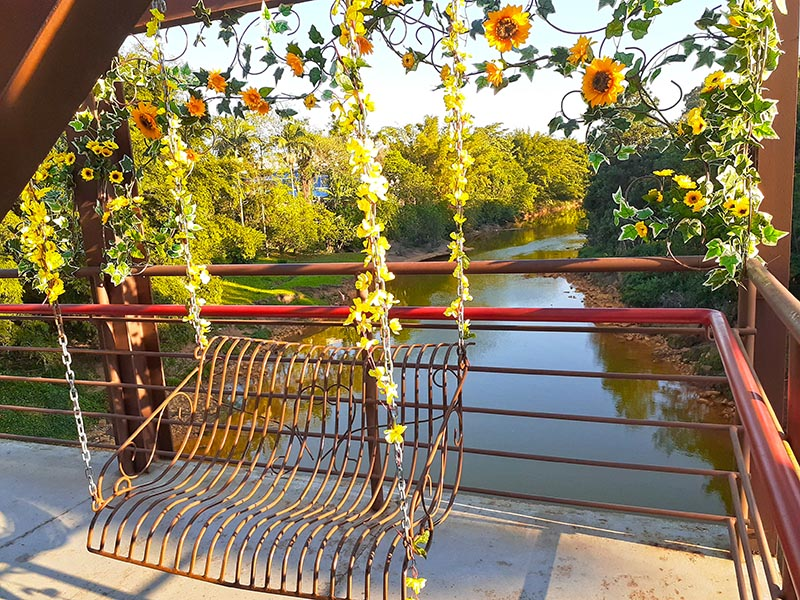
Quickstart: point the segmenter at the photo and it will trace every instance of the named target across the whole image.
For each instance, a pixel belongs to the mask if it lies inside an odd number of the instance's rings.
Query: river
[[[618,461],[687,467],[732,468],[732,459],[727,433],[527,418],[514,419],[472,414],[464,417],[465,446],[607,461]],[[465,458],[463,485],[567,498],[622,503],[690,511],[721,513],[728,511],[727,481],[721,479],[532,461],[513,460],[471,455]],[[644,419],[727,422],[717,407],[695,401],[697,392],[684,384],[654,381],[502,375],[470,372],[464,390],[464,406],[500,406],[508,409]],[[654,347],[645,340],[594,332],[566,333],[545,332],[479,331],[469,352],[471,364],[544,369],[676,373],[676,367],[654,356]],[[574,218],[555,217],[532,226],[495,233],[472,243],[472,259],[533,259],[574,257],[584,242]],[[583,307],[583,296],[565,278],[528,275],[478,275],[470,277],[475,306],[530,307]],[[448,276],[398,277],[391,287],[403,305],[448,305],[454,293],[454,280]],[[399,335],[402,343],[431,342],[454,339],[446,331],[408,330]],[[341,337],[341,330],[334,328],[314,334],[308,341],[330,343]]]

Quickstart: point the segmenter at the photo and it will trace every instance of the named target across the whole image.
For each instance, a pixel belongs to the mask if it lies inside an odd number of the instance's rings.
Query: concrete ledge
[[[724,526],[593,511],[464,495],[459,495],[459,502],[449,520],[437,530],[431,558],[420,565],[428,584],[423,595],[425,599],[484,598],[495,600],[703,600],[738,597],[733,561],[727,557],[728,537]],[[0,599],[9,600],[68,599],[167,600],[248,599],[277,597],[221,587],[90,555],[85,549],[85,537],[91,512],[78,449],[0,441],[0,581]],[[96,465],[108,455],[96,457]]]

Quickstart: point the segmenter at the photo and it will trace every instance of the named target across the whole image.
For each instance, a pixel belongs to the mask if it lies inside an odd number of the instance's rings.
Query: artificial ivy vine
[[[240,38],[236,28],[243,15],[233,10],[216,16],[220,40],[237,52],[227,68],[194,69],[165,60],[160,30],[164,6],[153,8],[146,35],[155,45],[140,54],[120,58],[94,88],[95,105],[77,114],[70,124],[72,132],[52,150],[20,197],[19,272],[53,304],[64,293],[64,275],[80,266],[72,189],[76,178],[99,184],[98,209],[107,241],[103,271],[116,285],[146,264],[163,259],[181,260],[187,268],[188,313],[199,346],[205,345],[209,324],[201,316],[201,288],[210,278],[205,267],[194,263],[190,244],[197,231],[197,208],[186,186],[197,154],[187,145],[192,133],[208,124],[212,113],[238,115],[275,113],[287,118],[297,114],[290,102],[300,100],[307,110],[329,101],[338,130],[349,137],[350,166],[359,180],[356,201],[362,217],[356,232],[363,245],[365,271],[356,279],[360,297],[354,300],[346,323],[355,326],[389,416],[384,438],[393,446],[399,474],[404,540],[411,570],[406,585],[416,597],[425,585],[415,561],[430,532],[412,532],[402,467],[404,425],[398,420],[391,343],[402,327],[389,313],[396,300],[386,285],[394,278],[387,266],[388,243],[377,211],[390,189],[366,121],[374,108],[361,78],[375,40],[383,38],[409,76],[427,64],[440,73],[453,158],[451,183],[445,197],[453,207],[455,227],[449,247],[459,293],[447,309],[465,337],[469,331],[463,306],[471,299],[464,242],[467,172],[473,160],[464,147],[472,117],[463,108],[467,84],[500,92],[524,77],[532,80],[540,69],[551,69],[572,82],[584,108],[575,115],[565,107],[549,122],[550,130],[569,136],[582,131],[595,171],[611,160],[625,160],[638,150],[628,134],[637,123],[644,123],[661,132],[646,142],[650,148],[681,150],[681,168],[660,168],[613,197],[622,240],[700,241],[708,259],[718,263],[705,282],[715,288],[741,278],[746,259],[757,254],[759,244],[775,244],[782,235],[761,208],[757,156],[762,140],[772,138],[776,102],[765,97],[765,80],[776,67],[780,52],[772,0],[728,0],[725,8],[705,9],[692,31],[649,56],[638,45],[657,18],[680,0],[598,0],[598,14],[608,16],[591,31],[574,32],[558,23],[570,1],[530,0],[524,5],[501,4],[498,0],[422,0],[334,0],[334,23],[329,34],[312,25],[304,38],[296,30],[282,51],[272,37],[290,32],[291,7],[262,8],[263,46],[258,48]],[[114,134],[130,121],[144,138],[143,162],[161,161],[167,170],[172,195],[167,216],[155,225],[146,222],[137,188],[143,167],[119,152]],[[660,104],[652,87],[671,65],[690,61],[710,71],[679,120]],[[550,27],[563,33],[565,43],[542,51],[534,45],[540,27]],[[468,34],[491,59],[470,64],[463,45]],[[308,85],[303,93],[285,93],[275,90],[285,75]],[[257,63],[276,87],[249,85],[248,78]],[[193,10],[206,29],[212,26],[212,16],[200,0]],[[398,39],[391,36],[398,28],[407,32]]]

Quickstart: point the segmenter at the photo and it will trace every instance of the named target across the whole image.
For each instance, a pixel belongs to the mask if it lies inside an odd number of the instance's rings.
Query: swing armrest
[[[413,516],[418,506],[422,508],[423,513],[418,533],[427,530],[433,531],[434,525],[446,519],[452,507],[460,482],[463,448],[462,390],[468,369],[468,364],[461,372],[458,386],[443,415],[442,423],[432,444],[425,464],[415,485],[411,502]],[[455,478],[452,489],[443,509],[440,509],[445,493],[446,456],[448,452],[456,452]],[[431,478],[431,470],[437,462],[442,465],[438,475],[440,481],[434,482]],[[446,442],[446,447],[442,448],[443,443],[452,435],[452,440]],[[432,534],[427,545],[432,541]]]
[[[99,496],[96,503],[98,511],[109,503],[113,498],[126,491],[133,488],[133,481],[141,474],[147,472],[159,452],[154,443],[149,451],[145,464],[136,473],[130,474],[125,472],[124,465],[122,458],[126,453],[133,455],[138,452],[139,439],[142,433],[153,426],[157,430],[162,424],[163,419],[168,417],[167,408],[176,398],[183,397],[189,400],[193,415],[196,409],[196,384],[192,381],[199,372],[199,367],[195,367],[184,379],[140,424],[116,450],[103,466],[98,477],[97,484]],[[105,497],[104,490],[104,483],[107,477],[114,480],[109,497]],[[180,450],[171,452],[173,463],[180,455]],[[116,463],[118,467],[118,474],[108,470]]]

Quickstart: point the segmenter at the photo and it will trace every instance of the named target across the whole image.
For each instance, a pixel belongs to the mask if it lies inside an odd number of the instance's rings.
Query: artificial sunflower
[[[305,107],[310,110],[311,109],[317,106],[317,100],[314,94],[310,94],[305,97],[303,102],[304,102]]]
[[[365,37],[361,35],[355,36],[355,42],[358,48],[361,55],[367,55],[372,54],[373,50],[373,46],[371,42]]]
[[[264,100],[258,90],[252,87],[251,87],[241,92],[241,97],[243,102],[249,109],[254,110],[258,110],[259,106],[264,102]]]
[[[501,52],[506,52],[521,45],[527,40],[531,26],[529,19],[529,13],[523,11],[522,6],[507,5],[499,11],[488,12],[488,20],[483,23],[486,38],[489,45],[496,48]]]
[[[414,68],[417,62],[415,54],[410,51],[404,54],[401,59],[403,67],[408,71]]]
[[[221,93],[225,93],[227,86],[227,82],[225,78],[221,75],[220,71],[211,71],[208,76],[207,81],[207,88],[214,91]]]
[[[157,108],[148,102],[140,101],[137,106],[130,109],[131,115],[139,131],[147,138],[153,140],[159,140],[162,136],[162,132],[156,120],[157,112]],[[104,150],[111,150],[104,146],[101,150],[102,155]]]
[[[621,72],[626,66],[608,57],[598,59],[594,59],[588,66],[584,75],[582,89],[584,97],[591,107],[608,105],[617,102],[618,94],[625,90],[622,84],[626,76]]]
[[[91,167],[86,167],[81,170],[81,177],[86,181],[90,181],[94,179],[94,171]]]
[[[638,236],[643,239],[647,239],[648,229],[646,224],[642,221],[638,221],[634,226],[636,230]]]
[[[737,206],[737,202],[734,198],[730,197],[723,204],[723,208],[726,210],[733,212]]]
[[[686,175],[675,175],[672,180],[682,189],[691,190],[696,188],[697,186],[696,182],[690,177]]]
[[[694,135],[698,135],[706,129],[707,123],[702,116],[700,107],[696,107],[691,109],[687,115],[687,124],[692,127],[692,132]]]
[[[122,183],[124,177],[122,171],[114,170],[110,172],[108,177],[111,182],[115,184],[119,184]]]
[[[704,86],[701,91],[701,93],[706,93],[718,90],[724,90],[727,85],[730,84],[730,79],[726,77],[725,73],[722,71],[717,71],[710,74],[704,79]]]
[[[685,194],[683,203],[688,206],[693,208],[699,203],[703,201],[703,197],[702,193],[698,190],[690,190]]]
[[[592,41],[587,36],[580,36],[575,45],[570,48],[570,54],[567,59],[570,64],[577,65],[587,63],[591,61],[593,57],[593,53],[591,47]]]
[[[660,203],[663,201],[663,196],[662,192],[657,189],[651,189],[644,197],[646,201]]]
[[[265,115],[269,113],[271,109],[270,103],[265,100],[263,100],[256,106],[255,111],[260,115]]]
[[[73,152],[69,152],[64,155],[63,159],[65,165],[70,166],[74,164],[76,159],[76,157],[74,153]]]
[[[732,212],[739,217],[746,217],[749,213],[749,202],[743,199],[737,202],[735,207]]]
[[[191,96],[186,104],[186,106],[188,111],[191,116],[200,118],[206,115],[207,110],[206,103],[200,98]]]
[[[486,62],[486,77],[489,84],[496,88],[500,87],[503,82],[503,69],[494,62]]]
[[[289,52],[286,57],[286,62],[293,72],[295,76],[300,77],[303,75],[303,62],[301,58],[295,53]]]

